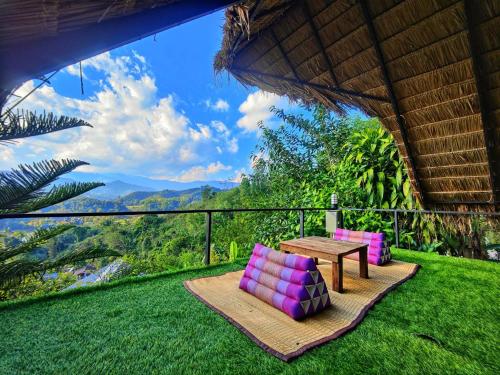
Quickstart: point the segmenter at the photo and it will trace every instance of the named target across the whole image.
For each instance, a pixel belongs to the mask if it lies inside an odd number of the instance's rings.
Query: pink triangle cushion
[[[280,253],[261,244],[256,244],[248,264],[240,281],[239,287],[263,301],[270,304],[296,320],[305,318],[322,310],[330,305],[329,295],[323,278],[316,266],[313,259],[291,254]]]
[[[338,228],[333,235],[333,239],[364,243],[368,245],[368,263],[375,265],[382,265],[388,262],[392,259],[390,249],[387,245],[384,233],[369,232],[361,231],[355,231]],[[345,257],[350,259],[359,260],[359,253],[354,253]]]

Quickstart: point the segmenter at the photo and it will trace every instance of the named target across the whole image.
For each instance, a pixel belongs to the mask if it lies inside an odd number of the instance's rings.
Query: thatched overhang
[[[10,92],[25,81],[35,78],[44,78],[44,75],[106,51],[154,34],[223,8],[236,2],[233,0],[94,0],[5,0],[0,3],[0,109]]]
[[[320,103],[340,113],[345,105],[355,106],[372,116],[378,116],[393,136],[407,167],[415,195],[425,206],[458,209],[500,209],[500,0],[383,0],[377,1],[355,0],[317,0],[313,1],[273,0],[252,0],[227,9],[223,45],[215,60],[216,71],[227,70],[242,83],[308,103]]]

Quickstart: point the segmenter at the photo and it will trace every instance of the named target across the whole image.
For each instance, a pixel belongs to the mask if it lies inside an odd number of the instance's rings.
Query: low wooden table
[[[347,241],[334,240],[329,238],[312,236],[280,242],[280,250],[286,252],[298,254],[315,258],[320,258],[332,262],[332,289],[338,292],[342,293],[343,289],[343,257],[352,253],[359,252],[359,256],[360,278],[368,278],[368,266],[367,251],[368,245],[364,244]]]

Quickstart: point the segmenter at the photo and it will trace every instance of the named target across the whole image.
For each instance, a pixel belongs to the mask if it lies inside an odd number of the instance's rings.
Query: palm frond
[[[103,183],[91,182],[73,182],[62,185],[55,186],[46,193],[39,195],[38,197],[21,202],[12,207],[4,209],[0,209],[0,213],[25,213],[39,210],[73,198],[96,188],[104,185]]]
[[[59,267],[64,265],[71,264],[81,261],[103,257],[118,256],[122,256],[123,254],[115,250],[104,247],[98,245],[90,244],[84,244],[86,245],[81,245],[70,251],[64,253],[57,257],[56,259],[52,260],[45,261],[44,265],[47,269]]]
[[[9,141],[15,139],[23,138],[45,134],[71,128],[84,126],[93,127],[87,122],[78,118],[63,116],[57,116],[51,112],[38,115],[34,112],[28,111],[16,112],[18,113],[9,113],[4,120],[0,121],[0,142]]]
[[[121,252],[90,245],[88,246],[82,246],[74,250],[66,252],[55,259],[42,261],[26,258],[16,259],[12,261],[0,262],[0,288],[13,287],[24,278],[29,275],[37,273],[42,273],[48,270],[60,267],[65,265],[96,258],[112,256],[122,256]]]
[[[7,246],[0,249],[0,262],[4,261],[18,255],[22,254],[26,254],[34,250],[47,241],[52,238],[70,229],[74,228],[74,225],[67,224],[63,224],[47,229],[39,229],[32,234],[27,240],[19,245],[15,246]]]
[[[32,259],[15,259],[17,260],[6,262],[0,262],[0,288],[12,287],[22,281],[22,279],[28,275],[43,271],[42,262]]]
[[[31,165],[20,165],[17,170],[13,170],[5,172],[0,172],[0,213],[25,212],[37,210],[76,196],[94,188],[103,185],[99,183],[76,183],[52,188],[48,193],[41,191],[60,176],[71,171],[79,166],[88,165],[88,163],[82,161],[69,159],[65,159],[61,161],[52,160],[35,163]]]

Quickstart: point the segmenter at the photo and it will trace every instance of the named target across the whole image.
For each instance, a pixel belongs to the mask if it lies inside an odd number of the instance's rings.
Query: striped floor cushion
[[[385,240],[385,234],[383,233],[368,232],[362,231],[355,231],[337,228],[332,237],[338,240],[343,240],[363,243],[368,245],[368,263],[375,265],[382,265],[388,262],[392,259],[390,249]],[[346,258],[357,260],[359,259],[359,253],[356,253],[346,256]]]
[[[299,320],[322,310],[330,305],[329,295],[323,278],[316,266],[313,259],[295,255],[278,252],[261,244],[256,244],[248,264],[240,281],[240,288],[282,311],[294,319]]]

